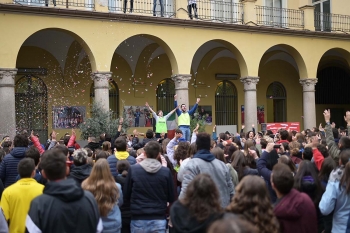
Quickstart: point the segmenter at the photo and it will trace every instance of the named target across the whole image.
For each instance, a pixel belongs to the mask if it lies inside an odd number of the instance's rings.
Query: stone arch
[[[96,70],[96,61],[91,49],[81,36],[69,30],[60,28],[44,28],[33,32],[23,40],[21,44],[18,48],[18,50],[16,54],[16,59],[17,61],[19,51],[24,44],[32,39],[34,35],[41,34],[46,34],[51,31],[51,37],[54,37],[53,38],[58,35],[66,35],[65,40],[70,40],[71,44],[72,43],[76,40],[83,49],[88,57],[90,61],[91,66],[91,70]],[[45,38],[45,40],[40,41],[41,46],[37,46],[40,47],[44,46],[48,51],[52,50],[52,45],[49,43],[55,43],[49,38]],[[67,48],[68,52],[69,48]],[[34,40],[33,43],[35,43]]]
[[[200,46],[199,46],[194,55],[192,59],[191,70],[191,71],[195,73],[196,71],[196,66],[198,66],[200,61],[207,53],[214,49],[221,48],[212,56],[215,57],[215,55],[223,50],[227,50],[232,53],[234,57],[237,61],[239,65],[240,75],[242,77],[248,76],[248,70],[246,62],[241,53],[233,44],[227,41],[220,39],[215,39],[206,42]],[[212,44],[211,48],[203,49],[207,45],[211,43]],[[201,58],[200,60],[199,58],[198,65],[196,61],[198,57]],[[215,47],[213,47],[214,45],[215,43]]]
[[[259,67],[259,71],[262,65],[264,65],[263,61],[267,60],[268,62],[270,58],[274,59],[282,59],[281,58],[281,56],[278,58],[277,52],[278,53],[283,53],[288,56],[288,55],[292,57],[293,58],[296,65],[296,68],[295,65],[291,63],[297,70],[299,75],[299,79],[301,79],[308,78],[308,74],[305,62],[299,51],[293,47],[289,45],[285,44],[277,44],[273,46],[272,46],[267,50],[265,52],[261,58],[260,60]],[[282,58],[287,60],[286,57]]]
[[[133,38],[140,37],[141,37],[142,40],[142,36],[146,40],[152,41],[157,44],[163,49],[169,60],[171,65],[173,75],[178,73],[178,65],[175,56],[173,52],[166,42],[160,38],[153,35],[147,34],[137,34],[127,38],[121,43],[117,46],[116,51],[120,45],[121,46],[123,43],[127,43],[127,41]]]

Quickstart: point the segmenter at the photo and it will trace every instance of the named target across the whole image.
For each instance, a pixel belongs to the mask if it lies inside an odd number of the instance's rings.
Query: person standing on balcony
[[[132,13],[133,9],[133,0],[130,0],[130,13]],[[123,12],[126,13],[127,0],[124,0],[124,7]]]
[[[197,20],[198,18],[197,9],[196,0],[188,0],[188,12],[190,19],[193,19],[192,10],[192,8],[194,12],[194,16]]]
[[[163,0],[159,0],[159,2],[161,9],[161,17],[164,17],[164,9]],[[156,16],[156,12],[157,0],[153,0],[153,16]]]
[[[178,126],[181,131],[182,131],[183,135],[183,137],[187,140],[185,141],[190,141],[190,115],[193,115],[195,112],[198,106],[199,101],[200,103],[200,98],[197,98],[197,101],[195,105],[188,111],[186,110],[186,106],[185,104],[181,104],[181,112],[179,109],[175,109],[178,116]],[[178,104],[177,103],[177,95],[175,95],[174,98],[174,107],[177,108]]]

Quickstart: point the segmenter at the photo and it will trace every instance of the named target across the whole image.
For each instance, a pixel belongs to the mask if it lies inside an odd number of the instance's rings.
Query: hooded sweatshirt
[[[221,161],[215,158],[216,157],[207,150],[199,150],[187,164],[184,169],[183,176],[182,187],[179,199],[184,198],[187,188],[188,184],[193,180],[196,175],[203,173],[210,175],[210,176],[216,184],[218,188],[220,196],[221,202],[221,207],[226,208],[234,194],[234,186],[232,182],[232,178],[228,167]]]
[[[177,201],[171,206],[170,215],[171,220],[173,227],[173,232],[176,233],[199,233],[206,232],[207,227],[221,215],[219,213],[215,214],[215,213],[211,214],[205,221],[200,222],[193,216],[191,216],[189,209],[183,205],[178,201]]]
[[[81,185],[82,182],[88,177],[89,177],[90,173],[91,173],[92,167],[90,164],[83,164],[85,165],[78,166],[74,166],[71,170],[69,175],[68,178],[73,179],[77,182],[77,184]]]
[[[128,152],[126,151],[116,151],[113,157],[113,155],[112,155],[107,158],[107,160],[109,164],[111,172],[114,177],[118,175],[118,173],[116,167],[118,160],[125,160],[125,159],[132,165],[136,164],[136,160],[134,157],[130,156]]]
[[[131,220],[162,220],[166,218],[167,202],[172,203],[174,200],[174,185],[172,175],[169,169],[162,166],[158,160],[146,158],[141,163],[130,166],[123,191],[125,201],[130,199]]]
[[[29,233],[34,232],[39,232],[38,229],[42,232],[59,233],[65,232],[76,233],[84,232],[85,233],[91,233],[102,232],[102,222],[99,213],[97,204],[93,196],[90,192],[84,190],[80,187],[76,185],[74,180],[70,179],[64,179],[66,180],[52,181],[46,184],[42,195],[37,197],[32,201],[31,206],[26,219],[26,227]]]
[[[282,198],[276,205],[274,209],[274,213],[278,220],[280,224],[280,228],[281,232],[286,233],[296,233],[294,232],[302,233],[306,233],[317,232],[317,217],[316,210],[314,204],[307,194],[301,193],[295,189],[292,189],[289,193]]]
[[[28,148],[26,147],[16,147],[9,153],[11,154],[6,155],[1,163],[0,168],[0,178],[4,184],[5,188],[11,185],[16,182],[16,178],[18,174],[17,167],[19,162],[25,157],[25,153]]]

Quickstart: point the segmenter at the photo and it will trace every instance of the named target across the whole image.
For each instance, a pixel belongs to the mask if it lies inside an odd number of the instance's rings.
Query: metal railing
[[[176,0],[109,0],[109,10],[113,12],[136,13],[146,14],[155,16],[166,17],[171,17],[175,16],[175,4]]]
[[[344,15],[327,13],[317,12],[315,10],[314,20],[315,24],[315,30],[318,31],[335,31],[350,32],[350,16],[348,15]]]
[[[191,0],[188,3],[188,12],[190,18],[197,18],[203,20],[207,20],[221,22],[232,23],[236,23],[243,24],[243,4],[239,3],[234,3],[233,0],[198,0],[194,3],[191,4]]]
[[[68,8],[82,7],[83,8],[91,9],[95,8],[95,1],[93,0],[14,0],[14,3],[17,4],[25,5],[40,6],[62,6]]]
[[[287,27],[304,28],[304,11],[284,8],[269,7],[263,6],[256,6],[257,22],[260,25],[272,26],[277,27]]]

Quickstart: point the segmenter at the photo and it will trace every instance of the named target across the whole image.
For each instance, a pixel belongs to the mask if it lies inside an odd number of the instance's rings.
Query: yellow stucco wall
[[[123,22],[95,19],[89,19],[2,13],[0,17],[0,34],[5,36],[0,36],[0,68],[28,67],[49,66],[49,74],[42,78],[48,87],[49,95],[48,109],[49,113],[49,132],[53,123],[50,114],[53,105],[88,105],[90,101],[89,92],[92,81],[89,73],[96,71],[112,71],[114,80],[120,89],[120,100],[125,100],[125,105],[140,105],[147,101],[152,105],[156,106],[155,88],[160,81],[174,74],[188,74],[192,72],[191,67],[195,53],[206,42],[215,40],[219,42],[233,53],[236,59],[228,58],[221,58],[208,65],[212,57],[209,53],[203,57],[199,67],[209,67],[197,71],[196,81],[204,81],[208,87],[204,89],[194,87],[189,85],[189,101],[191,105],[195,102],[195,98],[201,96],[201,105],[212,105],[214,113],[215,100],[214,98],[216,86],[219,80],[215,80],[215,73],[237,73],[243,76],[261,76],[257,88],[257,104],[266,106],[268,112],[269,107],[266,97],[266,89],[271,82],[278,81],[284,85],[287,91],[287,121],[302,121],[302,88],[299,82],[299,78],[316,78],[318,63],[326,51],[335,48],[341,48],[348,54],[350,50],[350,41],[343,39],[332,39],[316,37],[309,37],[278,34],[191,27],[187,26],[182,27],[169,25]],[[79,46],[70,49],[66,63],[67,71],[60,70],[58,62],[53,59],[50,54],[37,48],[21,47],[24,41],[36,32],[45,29],[62,30],[71,34],[85,50],[88,56],[82,60],[80,64],[88,64],[78,69],[84,72],[78,74],[70,65],[77,63],[73,56],[79,51]],[[152,61],[149,68],[153,74],[151,78],[147,78],[147,70],[140,60],[134,74],[125,60],[114,53],[116,49],[122,42],[131,37],[140,34],[146,35],[158,44],[149,45],[149,51],[143,51],[141,57],[149,57],[151,52],[160,45],[168,54]],[[294,59],[298,67],[298,71],[283,61],[274,61],[261,66],[261,61],[266,51],[280,44]],[[238,80],[233,80],[238,92],[238,123],[241,123],[240,106],[244,104],[244,97],[243,84]],[[144,82],[148,90],[141,95],[135,91],[135,87],[131,83],[132,75]],[[207,131],[210,132],[211,127],[207,125]],[[317,118],[320,110],[317,106]],[[80,81],[80,85],[73,84]]]

